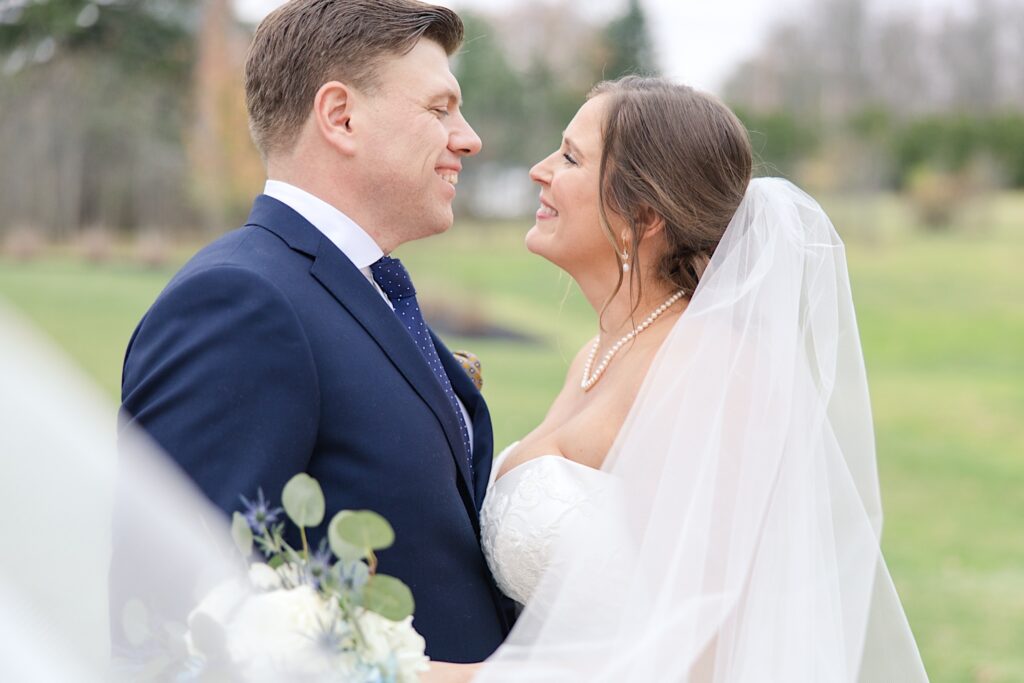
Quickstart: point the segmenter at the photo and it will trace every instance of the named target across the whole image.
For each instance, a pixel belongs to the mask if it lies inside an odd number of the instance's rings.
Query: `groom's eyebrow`
[[[463,105],[463,100],[460,93],[452,88],[447,88],[436,93],[429,99],[434,100],[445,98],[450,102],[454,102],[460,109]]]

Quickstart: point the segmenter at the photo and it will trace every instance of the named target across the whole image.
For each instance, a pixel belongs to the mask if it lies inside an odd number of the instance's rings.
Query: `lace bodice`
[[[557,543],[574,525],[589,518],[596,493],[608,475],[558,455],[542,455],[517,466],[495,481],[496,474],[516,444],[512,444],[496,458],[492,468],[491,480],[481,512],[481,530],[483,551],[499,588],[509,597],[523,605],[529,599],[545,570],[550,565]]]

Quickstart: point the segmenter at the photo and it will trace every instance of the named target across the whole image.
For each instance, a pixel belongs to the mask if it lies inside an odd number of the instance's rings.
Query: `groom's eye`
[[[439,118],[444,118],[449,117],[450,113],[447,108],[440,107],[431,109]]]

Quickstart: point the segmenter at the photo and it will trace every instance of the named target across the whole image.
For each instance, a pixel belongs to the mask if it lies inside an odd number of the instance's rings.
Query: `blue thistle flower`
[[[361,561],[354,561],[350,562],[339,562],[337,565],[338,578],[340,582],[342,590],[349,593],[361,594],[363,588],[368,581],[370,577],[369,569],[365,563]]]
[[[245,508],[244,516],[252,530],[257,533],[262,533],[278,520],[278,518],[283,512],[283,508],[279,507],[271,507],[265,499],[261,486],[258,490],[258,495],[254,501],[250,501],[243,495],[239,496]]]
[[[331,568],[332,553],[328,547],[325,539],[321,541],[318,550],[312,553],[305,563],[304,572],[306,580],[315,590],[320,590],[323,579],[327,576]]]
[[[339,619],[318,620],[318,629],[312,637],[315,647],[326,654],[335,654],[352,650],[352,630],[349,624]]]

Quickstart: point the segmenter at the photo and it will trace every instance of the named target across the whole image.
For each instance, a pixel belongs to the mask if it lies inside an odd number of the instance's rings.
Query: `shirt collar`
[[[308,221],[320,231],[360,270],[364,270],[385,255],[378,244],[354,221],[337,208],[308,192],[286,182],[275,180],[267,180],[264,190],[265,194],[286,204]]]

